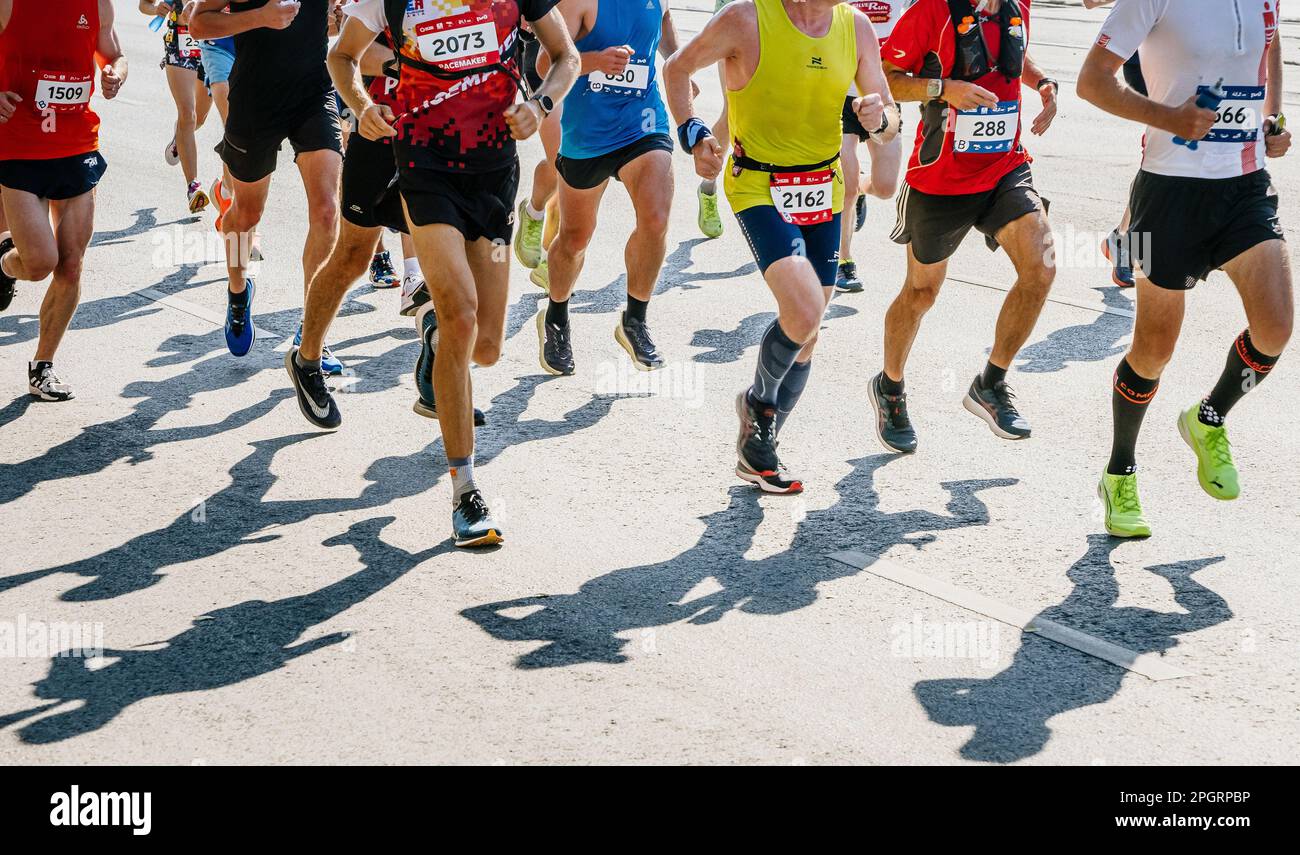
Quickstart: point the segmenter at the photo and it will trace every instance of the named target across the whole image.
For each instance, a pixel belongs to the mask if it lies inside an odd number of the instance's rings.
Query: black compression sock
[[[795,362],[787,373],[778,391],[777,410],[775,427],[778,433],[797,404],[807,383],[810,374],[811,360],[804,362]]]
[[[1114,375],[1112,399],[1113,425],[1113,438],[1111,455],[1106,472],[1121,476],[1136,471],[1135,446],[1146,411],[1159,386],[1159,379],[1150,379],[1142,377],[1135,372],[1125,358],[1117,367]]]
[[[564,327],[568,325],[568,301],[558,302],[554,300],[548,300],[545,320],[547,324]]]
[[[981,376],[981,386],[985,389],[991,389],[999,382],[1005,381],[1007,369],[994,365],[990,360],[986,365]]]
[[[634,319],[644,323],[646,320],[646,314],[648,309],[649,301],[640,300],[628,295],[627,304],[626,315],[628,319]]]
[[[1229,411],[1245,394],[1265,379],[1280,357],[1264,355],[1254,347],[1248,328],[1239,335],[1229,352],[1224,370],[1214,388],[1201,404],[1199,418],[1202,423],[1217,427],[1222,426]]]
[[[760,345],[754,383],[750,393],[753,400],[769,406],[774,406],[777,402],[778,391],[783,380],[803,346],[791,340],[781,327],[778,320],[774,320],[765,332]]]

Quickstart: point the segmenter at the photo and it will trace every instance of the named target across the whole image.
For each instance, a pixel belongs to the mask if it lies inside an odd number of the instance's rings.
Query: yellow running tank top
[[[753,76],[743,89],[726,92],[732,137],[750,159],[781,166],[819,163],[835,156],[840,150],[843,131],[841,119],[845,96],[854,82],[858,60],[853,7],[846,2],[835,6],[829,31],[819,39],[807,35],[791,22],[781,0],[755,0],[759,31],[760,59]],[[724,171],[724,188],[734,212],[764,204],[772,205],[769,173],[745,169],[737,178],[730,157]],[[834,164],[833,212],[840,213],[843,206],[844,180],[838,162]]]

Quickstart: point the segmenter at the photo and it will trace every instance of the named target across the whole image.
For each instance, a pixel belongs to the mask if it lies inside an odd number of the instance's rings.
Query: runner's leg
[[[197,126],[196,101],[195,89],[197,84],[197,75],[195,71],[172,65],[167,65],[165,70],[169,88],[176,106],[175,140],[187,188],[197,179],[198,169],[198,157],[195,133]]]
[[[931,264],[923,264],[916,259],[909,244],[907,255],[907,270],[903,287],[886,312],[884,335],[884,374],[886,379],[901,386],[907,359],[923,318],[935,302],[946,275],[947,260]]]
[[[625,165],[619,172],[619,177],[627,188],[635,210],[636,225],[626,245],[625,256],[628,296],[637,300],[648,302],[653,295],[666,254],[667,233],[674,190],[671,153],[657,150],[648,152]]]
[[[246,286],[245,272],[248,264],[253,234],[262,217],[271,182],[271,174],[250,184],[231,177],[231,187],[233,191],[233,202],[222,221],[222,229],[225,245],[230,293],[242,294]]]
[[[71,199],[50,202],[58,251],[58,261],[41,307],[38,345],[34,361],[52,361],[79,303],[83,258],[92,236],[95,206],[95,192],[91,191]]]
[[[325,264],[319,269],[309,286],[306,296],[301,344],[298,351],[304,363],[319,360],[327,333],[349,288],[364,274],[372,258],[376,241],[382,234],[382,227],[365,228],[354,224],[343,218],[340,224],[337,241]]]
[[[48,202],[28,192],[6,188],[0,198],[5,207],[6,219],[15,247],[3,256],[4,270],[8,275],[24,281],[41,281],[51,274],[59,263],[59,248],[51,223]]]
[[[313,279],[330,254],[338,234],[339,214],[339,187],[342,159],[337,151],[324,149],[299,153],[296,160],[306,191],[308,207],[308,231],[303,251],[304,299]]]
[[[994,345],[989,359],[990,363],[1005,372],[1031,333],[1043,308],[1055,276],[1051,229],[1046,217],[1041,211],[1036,211],[1013,220],[998,231],[997,240],[1007,253],[1017,272],[1017,279],[1004,301],[997,321]]]

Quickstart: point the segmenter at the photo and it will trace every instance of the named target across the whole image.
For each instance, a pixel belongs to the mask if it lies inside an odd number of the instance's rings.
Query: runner
[[[518,226],[514,241],[515,255],[522,265],[537,272],[529,277],[543,289],[548,287],[544,249],[549,247],[558,229],[558,211],[556,196],[559,178],[554,163],[559,147],[561,133],[560,120],[562,105],[557,104],[556,109],[545,118],[538,132],[546,155],[535,165],[529,197],[520,203],[518,213]],[[536,92],[542,81],[538,68],[540,44],[526,25],[521,31],[520,61],[528,93]]]
[[[168,0],[138,0],[139,11],[152,18],[163,17],[163,37],[164,55],[159,67],[165,69],[168,84],[176,109],[177,117],[172,138],[164,149],[164,158],[169,165],[181,165],[187,188],[187,203],[189,212],[194,214],[206,209],[210,199],[198,179],[198,152],[195,134],[205,121],[212,104],[205,82],[204,68],[201,61],[201,45],[191,34],[187,25],[188,17]]]
[[[232,177],[233,203],[223,218],[229,283],[225,341],[232,355],[243,357],[251,350],[257,333],[251,316],[256,291],[253,280],[246,276],[252,235],[262,217],[280,146],[286,139],[291,143],[307,195],[308,231],[303,253],[304,294],[332,248],[338,226],[342,138],[334,96],[325,63],[330,0],[248,0],[227,3],[223,0],[200,0],[191,18],[191,33],[202,39],[236,38],[235,60],[230,76],[230,102],[224,138],[217,148]],[[344,366],[326,348],[321,365],[328,374],[341,374]],[[294,342],[300,343],[301,327]]]
[[[548,251],[549,299],[538,313],[539,359],[544,370],[553,375],[571,375],[575,371],[567,306],[596,229],[599,206],[611,177],[625,184],[633,204],[637,223],[625,246],[627,304],[614,331],[615,340],[626,350],[637,370],[653,371],[665,364],[650,334],[646,316],[666,252],[666,238],[673,191],[672,146],[667,116],[656,79],[655,50],[669,57],[678,47],[671,16],[660,0],[626,3],[615,0],[561,0],[559,8],[580,52],[583,75],[563,101],[562,136],[556,167],[561,179],[558,191],[560,219],[558,235]]]
[[[922,319],[934,302],[946,275],[948,260],[973,226],[984,234],[990,249],[1005,248],[1018,276],[1003,303],[989,360],[970,386],[962,406],[983,420],[997,437],[1014,440],[1030,437],[1030,426],[1017,410],[1005,373],[1027,339],[1047,298],[1054,276],[1052,240],[1044,203],[1033,186],[1029,157],[1021,142],[1021,85],[1039,93],[1043,108],[1029,128],[1037,135],[1047,131],[1056,113],[1057,83],[1043,75],[1028,53],[1030,0],[980,0],[978,12],[974,0],[917,0],[901,17],[884,47],[885,69],[895,99],[922,102],[921,118],[901,194],[893,240],[908,246],[906,280],[885,316],[884,370],[872,379],[870,399],[876,414],[876,435],[887,449],[910,454],[918,442],[905,405],[904,367]]]
[[[496,363],[503,340],[509,276],[508,254],[499,250],[510,242],[519,171],[515,140],[528,138],[577,76],[579,58],[553,0],[473,0],[466,6],[398,0],[357,0],[346,13],[369,30],[372,39],[383,31],[397,47],[400,81],[396,96],[405,111],[391,119],[370,100],[354,70],[348,97],[356,100],[367,135],[392,137],[398,166],[398,184],[408,223],[433,300],[416,315],[423,349],[417,368],[417,384],[432,379],[452,483],[452,526],[456,546],[469,547],[499,544],[504,537],[473,478],[474,424],[470,360],[482,366]],[[515,47],[521,20],[530,21],[553,65],[539,89],[524,103],[513,103],[520,78]],[[321,383],[318,391],[322,401],[330,396]],[[342,49],[355,55],[356,47],[349,43]]]
[[[897,189],[902,156],[902,139],[896,136],[886,145],[872,139],[870,133],[857,122],[853,107],[857,91],[852,87],[844,102],[841,159],[846,180],[844,208],[855,212],[854,219],[841,217],[840,258],[835,287],[839,293],[857,293],[864,290],[852,253],[852,236],[865,225],[867,195],[884,200],[893,198]],[[851,0],[850,5],[867,16],[872,23],[881,47],[886,41],[899,17],[912,0]],[[858,144],[866,141],[871,161],[870,176],[859,180],[853,179],[860,174]]]
[[[11,304],[18,280],[38,282],[53,274],[40,310],[36,356],[28,365],[29,394],[44,401],[68,401],[75,394],[54,372],[54,356],[79,302],[83,256],[93,233],[95,190],[107,167],[98,149],[99,116],[89,107],[97,68],[100,75],[100,91],[107,100],[116,97],[127,76],[127,63],[115,33],[112,0],[67,0],[56,9],[32,3],[0,0],[0,189],[8,236],[0,240],[0,312]]]
[[[1185,308],[1186,292],[1216,269],[1224,270],[1239,292],[1249,325],[1230,346],[1224,370],[1208,396],[1179,414],[1178,431],[1196,456],[1199,485],[1213,498],[1230,501],[1239,495],[1239,480],[1224,425],[1232,406],[1269,375],[1290,337],[1294,314],[1292,278],[1278,210],[1278,195],[1265,168],[1265,157],[1283,157],[1292,143],[1281,113],[1284,86],[1277,0],[1122,0],[1111,12],[1083,66],[1078,83],[1079,95],[1107,112],[1146,125],[1142,164],[1131,189],[1129,241],[1145,250],[1137,255],[1137,310],[1130,350],[1115,371],[1112,399],[1113,437],[1111,456],[1097,489],[1105,508],[1105,530],[1118,537],[1150,536],[1137,491],[1135,448],[1143,417],[1175,348]],[[1139,47],[1149,98],[1117,82],[1116,71]],[[1224,96],[1216,111],[1197,104],[1216,84]]]
[[[733,151],[725,179],[726,194],[778,306],[778,316],[762,336],[754,385],[736,397],[739,422],[736,474],[766,492],[798,493],[803,482],[786,471],[777,454],[777,436],[808,382],[818,329],[834,290],[844,186],[839,159],[844,94],[853,82],[864,95],[854,103],[855,117],[886,142],[900,121],[882,73],[877,40],[868,18],[836,0],[736,0],[716,14],[696,37],[664,65],[665,86],[683,149],[692,153],[699,176],[714,179],[722,169],[723,146],[695,114],[690,74],[716,63],[722,62]]]

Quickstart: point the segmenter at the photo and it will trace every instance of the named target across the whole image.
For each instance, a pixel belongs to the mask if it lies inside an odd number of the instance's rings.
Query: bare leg
[[[340,180],[342,160],[339,154],[330,149],[300,153],[296,162],[304,183],[308,205],[308,231],[303,251],[304,301],[310,284],[332,250],[338,233]]]

